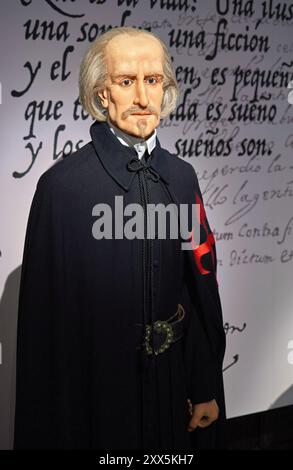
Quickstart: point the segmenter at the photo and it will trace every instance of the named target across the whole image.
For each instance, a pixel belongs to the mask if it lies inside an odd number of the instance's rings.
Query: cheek
[[[118,109],[118,108],[128,106],[132,96],[130,91],[126,90],[121,91],[117,90],[110,90],[109,95],[110,101],[112,105]]]
[[[152,90],[150,96],[153,101],[157,103],[161,103],[163,99],[163,95],[164,93],[162,89],[158,90]]]

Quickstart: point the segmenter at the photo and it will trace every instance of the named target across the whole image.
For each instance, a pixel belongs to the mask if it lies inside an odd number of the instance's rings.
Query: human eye
[[[131,79],[127,78],[125,79],[123,79],[120,83],[121,86],[125,87],[129,87],[131,85],[132,81]]]
[[[148,77],[147,80],[149,84],[154,85],[158,83],[159,82],[158,77],[154,76],[150,76],[152,77]]]

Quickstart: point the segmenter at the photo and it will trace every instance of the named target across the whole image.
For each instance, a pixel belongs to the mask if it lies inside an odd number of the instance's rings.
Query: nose
[[[147,107],[149,103],[149,101],[147,93],[146,86],[143,80],[142,81],[138,81],[137,84],[135,93],[134,104],[138,104],[142,107]]]

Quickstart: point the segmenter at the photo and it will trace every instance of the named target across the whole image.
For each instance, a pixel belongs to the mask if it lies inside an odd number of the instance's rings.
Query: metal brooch
[[[153,349],[150,344],[150,339],[152,331],[152,328],[155,332],[160,333],[165,333],[165,339],[163,343],[159,348],[159,349],[154,351],[154,354],[157,355],[166,351],[169,347],[173,339],[173,333],[172,326],[166,321],[158,320],[152,325],[146,325],[145,345],[147,353],[149,354],[153,354]]]

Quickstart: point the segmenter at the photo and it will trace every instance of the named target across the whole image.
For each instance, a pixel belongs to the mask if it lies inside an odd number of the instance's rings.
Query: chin
[[[152,118],[151,120],[147,119],[143,120],[144,119],[139,119],[134,125],[133,127],[136,128],[137,132],[140,133],[144,133],[146,132],[150,134],[151,133],[152,133],[156,126],[156,122]]]
[[[124,130],[124,132],[131,134],[137,137],[141,137],[145,138],[146,135],[150,135],[153,131],[154,130],[154,126],[150,126],[148,125],[144,126],[143,125],[141,129],[138,128],[136,124],[133,125],[128,127],[121,130]]]
[[[144,139],[152,134],[158,123],[153,121],[156,121],[156,116],[152,115],[148,117],[141,122],[141,128],[138,127],[139,123],[143,119],[143,115],[138,121],[134,115],[129,115],[129,122],[123,121],[121,122],[121,126],[118,125],[119,128],[126,133],[127,133],[136,137],[140,137],[144,138]]]
[[[154,127],[152,126],[146,126],[145,128],[137,131],[138,136],[141,137],[145,138],[149,136],[153,133],[154,129]]]

